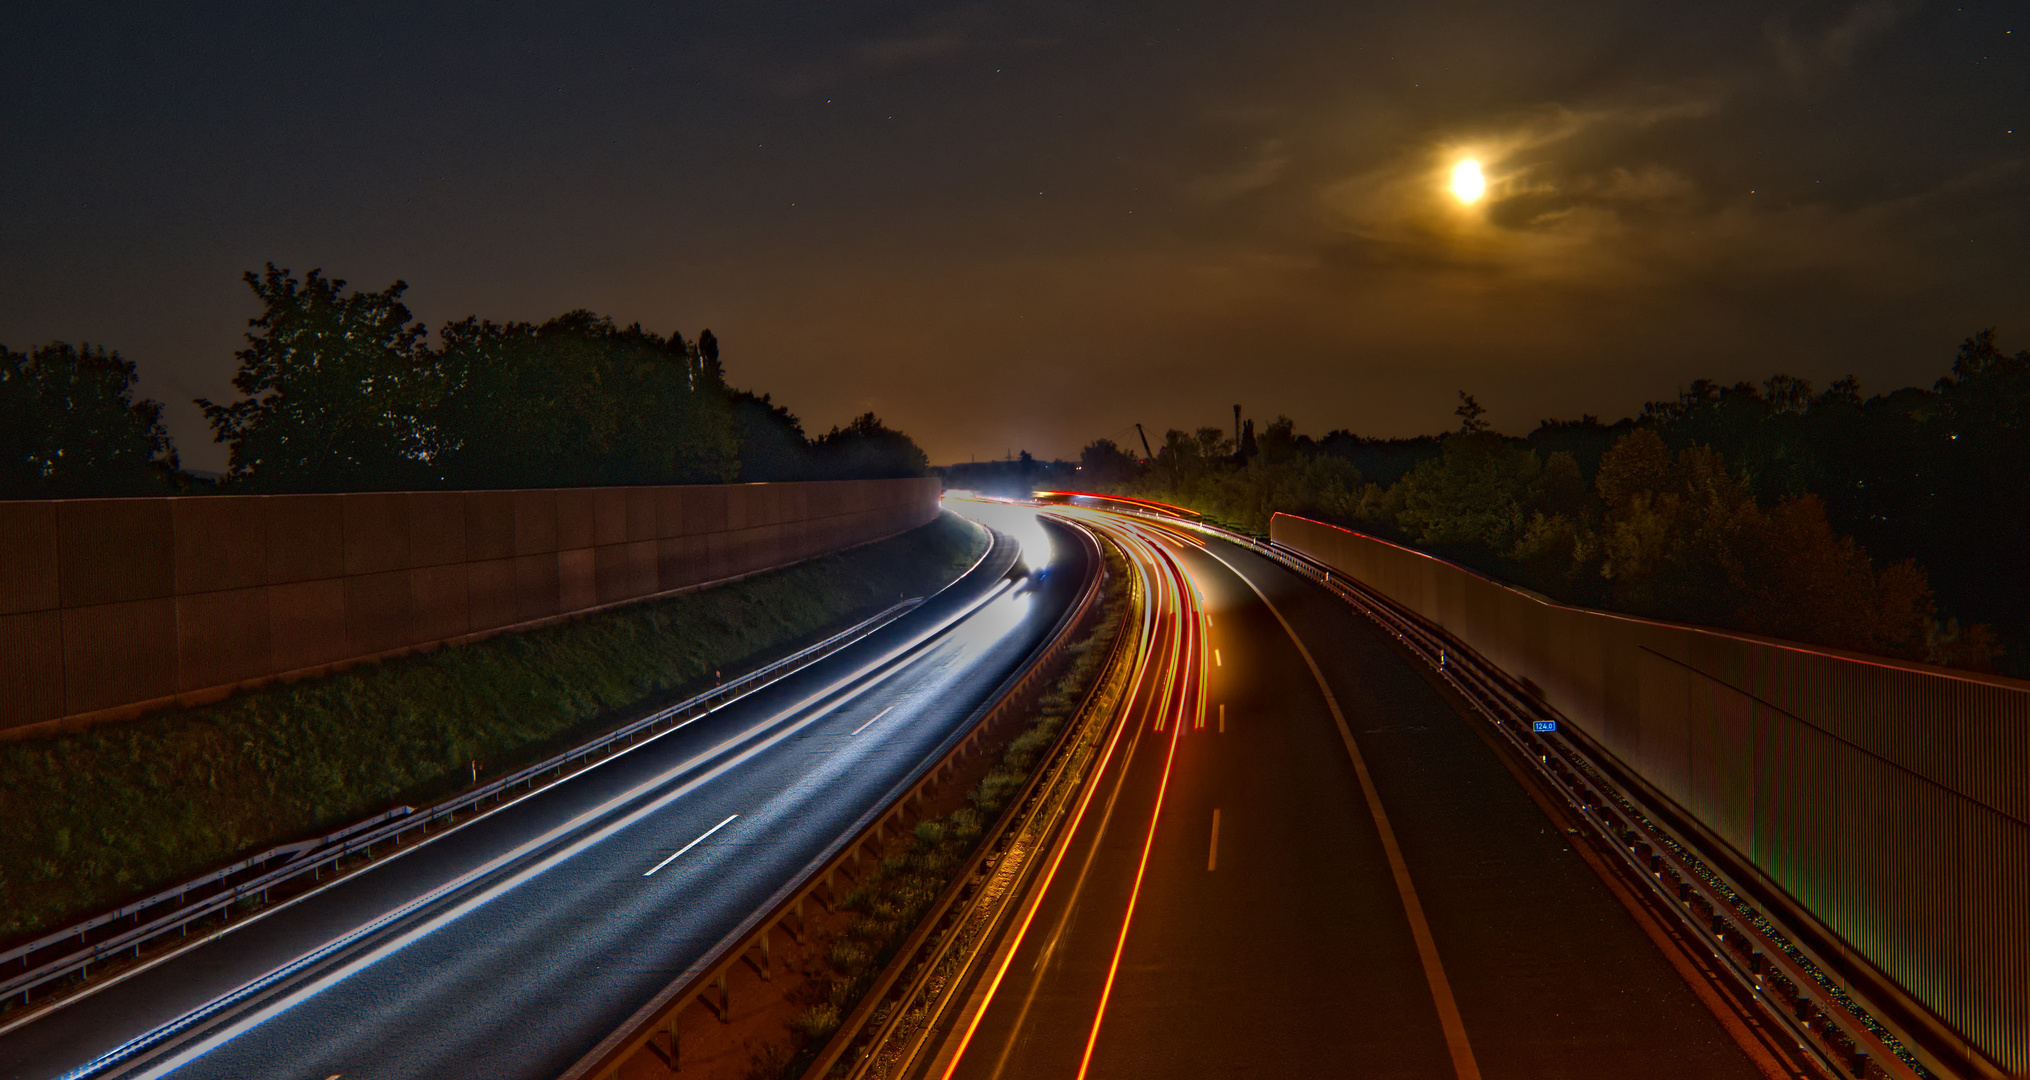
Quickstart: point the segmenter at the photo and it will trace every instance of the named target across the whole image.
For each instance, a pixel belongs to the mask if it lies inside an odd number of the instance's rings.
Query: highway
[[[1245,547],[1095,509],[1066,509],[1118,541],[1151,583],[1157,632],[1118,738],[1020,910],[933,1043],[941,1048],[916,1075],[939,1079],[1364,1076],[1472,1080],[1480,1078],[1632,1077],[1713,1080],[1789,1075],[1772,1056],[1744,1050],[1744,1018],[1710,1007],[1459,710],[1386,636],[1334,597]]]
[[[1043,575],[1010,575],[1017,545],[1005,537],[965,579],[865,639],[754,693],[458,829],[453,830],[55,1011],[0,1033],[0,1077],[40,1080],[66,1075],[215,1078],[554,1077],[709,949],[949,742],[984,699],[1043,639],[1074,597],[1081,569],[1062,565]],[[1079,545],[1059,543],[1059,562],[1081,558]]]

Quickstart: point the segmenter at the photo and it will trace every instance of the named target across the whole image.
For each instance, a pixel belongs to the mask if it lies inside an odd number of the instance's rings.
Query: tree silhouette
[[[1462,390],[1457,393],[1461,403],[1453,412],[1462,419],[1459,430],[1463,434],[1476,434],[1488,431],[1490,426],[1482,419],[1486,411],[1472,395]]]
[[[169,493],[177,459],[161,419],[163,406],[151,400],[134,400],[135,365],[119,355],[94,346],[54,343],[23,354],[0,347],[0,498],[66,498]]]
[[[231,446],[231,477],[270,490],[333,491],[414,486],[427,477],[427,439],[419,420],[433,391],[423,343],[426,328],[414,322],[400,298],[408,286],[400,281],[377,293],[346,292],[344,280],[328,279],[313,269],[301,281],[270,262],[264,275],[245,274],[245,280],[263,304],[263,313],[251,321],[233,384],[244,397],[226,405],[198,399],[218,440]]]

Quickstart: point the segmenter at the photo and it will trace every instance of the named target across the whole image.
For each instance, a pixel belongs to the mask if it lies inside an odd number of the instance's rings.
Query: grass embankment
[[[339,674],[239,694],[221,702],[64,736],[0,745],[0,937],[18,937],[121,902],[278,842],[316,833],[406,801],[421,804],[467,785],[474,759],[485,775],[555,752],[652,700],[679,698],[711,685],[714,671],[744,669],[872,614],[906,595],[925,595],[947,584],[976,559],[987,541],[979,528],[948,514],[911,533],[742,581],[420,655],[359,666]]]
[[[967,805],[948,814],[918,822],[905,850],[888,854],[837,906],[854,914],[850,924],[813,950],[825,959],[805,970],[804,1007],[789,1023],[787,1037],[764,1044],[754,1054],[747,1076],[753,1080],[797,1077],[808,1068],[847,1014],[856,1006],[975,849],[988,828],[1020,791],[1101,673],[1119,629],[1119,615],[1127,599],[1128,568],[1109,551],[1110,577],[1105,589],[1101,614],[1085,637],[1067,648],[1071,658],[1063,673],[1034,706],[1024,728],[1006,744],[999,760],[966,795]]]

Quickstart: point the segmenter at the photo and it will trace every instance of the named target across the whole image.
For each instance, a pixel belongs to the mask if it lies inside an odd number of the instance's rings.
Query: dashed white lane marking
[[[1335,723],[1368,804],[1410,924],[1412,936],[1425,971],[1458,1080],[1481,1080],[1481,1074],[1424,912],[1419,901],[1395,835],[1379,795],[1342,710],[1313,656],[1288,620],[1257,583],[1240,572],[1236,566],[1208,547],[1205,552],[1227,567],[1253,591],[1281,625],[1309,669]]]
[[[850,733],[851,736],[856,736],[870,726],[892,711],[895,706],[892,705],[882,710],[872,718]]]
[[[1220,810],[1215,807],[1212,818],[1211,837],[1208,861],[1208,873],[1216,870],[1217,860],[1219,849],[1220,823]]]
[[[698,837],[642,875],[644,877],[649,877],[693,848],[737,818],[739,814],[733,814]]]

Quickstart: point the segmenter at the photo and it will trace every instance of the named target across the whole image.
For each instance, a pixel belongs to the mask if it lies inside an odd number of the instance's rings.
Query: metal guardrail
[[[294,859],[308,852],[340,842],[360,832],[413,813],[413,807],[404,805],[348,825],[319,837],[271,848],[165,890],[99,914],[0,953],[0,965],[15,963],[35,953],[60,945],[74,937],[83,941],[90,931],[136,915],[141,911],[173,899],[179,899],[192,891],[220,884],[235,875],[278,860]]]
[[[756,911],[566,1071],[560,1080],[606,1080],[618,1076],[625,1062],[646,1049],[674,1070],[680,1059],[679,1020],[695,1001],[703,1004],[725,1022],[731,1007],[730,977],[735,968],[750,962],[763,980],[773,979],[773,934],[780,928],[800,942],[804,939],[806,903],[838,898],[837,877],[850,863],[857,871],[869,845],[880,844],[890,828],[899,828],[913,803],[918,804],[968,757],[984,748],[984,734],[1006,719],[1028,691],[1035,689],[1052,663],[1061,656],[1099,597],[1106,566],[1095,545],[1080,601],[1059,620],[1042,644],[949,739],[944,750],[922,763]],[[760,962],[749,959],[758,951]]]
[[[0,1001],[19,996],[25,1006],[36,989],[86,972],[91,965],[129,955],[137,957],[146,943],[172,933],[184,938],[191,923],[224,914],[243,899],[266,896],[270,890],[307,874],[317,879],[327,865],[336,870],[344,860],[363,851],[371,860],[373,847],[456,814],[521,787],[533,790],[546,773],[559,782],[572,760],[591,766],[593,756],[666,726],[684,724],[869,635],[924,602],[922,597],[904,600],[839,633],[711,689],[661,709],[584,744],[460,794],[421,812],[402,806],[320,837],[274,848],[0,953],[0,965],[20,962],[24,969],[0,981]],[[135,925],[92,941],[91,932],[129,917]],[[62,947],[74,939],[78,947],[32,967],[33,955]],[[142,913],[165,904],[174,906],[143,923]],[[286,866],[256,871],[276,859],[286,859]],[[230,929],[230,924],[212,930],[202,941]],[[230,880],[236,875],[252,873],[241,881]]]
[[[1557,723],[1562,718],[1500,669],[1411,612],[1299,551],[1224,530],[1186,525],[1245,546],[1309,578],[1366,615],[1426,663],[1491,722],[1491,726],[1535,769],[1541,782],[1565,800],[1573,817],[1591,826],[1596,849],[1615,858],[1624,878],[1647,891],[1654,911],[1674,913],[1697,935],[1709,935],[1720,945],[1707,953],[1750,1001],[1829,1076],[1933,1080],[1934,1076],[1898,1037],[1867,1012],[1827,975],[1825,966],[1801,950],[1770,914],[1751,905],[1743,891],[1698,854],[1698,847],[1659,825],[1664,819],[1622,775],[1622,770],[1579,733]]]

